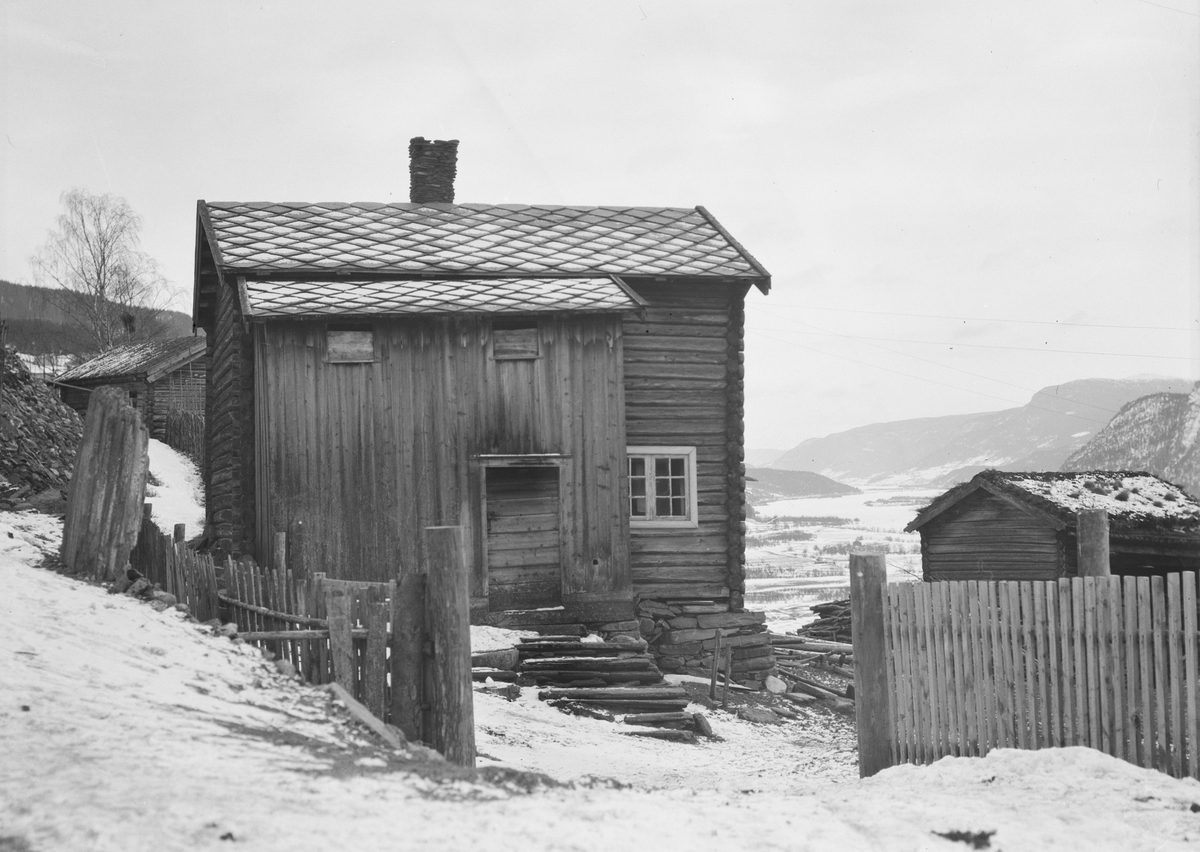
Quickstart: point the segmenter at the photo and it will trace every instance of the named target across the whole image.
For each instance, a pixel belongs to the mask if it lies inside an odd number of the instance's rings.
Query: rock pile
[[[10,347],[0,359],[0,510],[24,510],[38,508],[54,511],[62,498],[61,492],[68,486],[82,430],[82,421],[76,412],[61,402],[54,390],[39,379],[34,378]]]
[[[666,672],[685,673],[708,677],[712,671],[713,653],[720,633],[722,648],[731,648],[733,681],[758,689],[775,664],[763,612],[729,612],[722,604],[706,603],[692,604],[651,600],[643,600],[638,603],[639,625],[656,657],[660,669]]]

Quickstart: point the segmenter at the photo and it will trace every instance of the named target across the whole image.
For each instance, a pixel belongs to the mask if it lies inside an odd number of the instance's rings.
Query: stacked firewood
[[[820,640],[850,643],[852,639],[850,599],[815,604],[809,609],[820,617],[796,631],[798,635]]]

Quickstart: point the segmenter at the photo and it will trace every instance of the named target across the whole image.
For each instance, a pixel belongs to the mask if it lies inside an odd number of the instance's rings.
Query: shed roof
[[[531,313],[561,311],[588,312],[632,311],[638,308],[641,300],[613,277],[485,279],[348,280],[344,279],[295,281],[249,280],[244,282],[245,303],[244,313],[249,320],[291,317],[356,316],[439,313]]]
[[[919,511],[917,517],[904,529],[910,532],[918,529],[978,490],[985,490],[1021,503],[1059,529],[1074,528],[1076,513],[1081,510],[1103,508],[1108,512],[1111,530],[1135,533],[1200,533],[1200,503],[1181,488],[1147,472],[1109,471],[1070,472],[1010,472],[986,469],[969,481],[954,487]]]
[[[703,208],[627,207],[577,207],[538,205],[321,203],[241,203],[199,201],[199,218],[219,269],[237,274],[255,275],[345,272],[480,277],[622,275],[639,276],[688,276],[744,279],[766,291],[770,285],[770,274]]]
[[[111,379],[144,375],[152,381],[204,354],[207,342],[203,336],[185,336],[178,338],[140,342],[117,347],[99,355],[65,372],[56,378],[55,383],[67,383],[83,380]]]

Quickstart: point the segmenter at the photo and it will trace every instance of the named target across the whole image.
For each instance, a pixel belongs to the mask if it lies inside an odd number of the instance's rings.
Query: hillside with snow
[[[984,469],[1043,471],[1058,470],[1067,458],[1093,438],[1124,405],[1150,394],[1177,394],[1190,388],[1192,383],[1184,379],[1140,378],[1123,380],[1087,379],[1043,388],[1020,408],[984,413],[923,418],[873,424],[804,441],[781,456],[770,467],[782,469],[814,471],[838,481],[857,486],[890,486],[903,485],[945,487],[965,480]]]
[[[1062,467],[1063,471],[1110,470],[1144,470],[1179,485],[1192,494],[1200,496],[1200,381],[1187,393],[1157,393],[1140,398],[1124,406],[1103,430],[1066,459]]]

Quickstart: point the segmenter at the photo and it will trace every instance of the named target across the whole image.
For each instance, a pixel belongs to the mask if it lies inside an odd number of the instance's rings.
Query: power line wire
[[[1172,331],[1199,332],[1200,327],[1174,327],[1117,325],[1060,321],[1047,321],[986,317],[967,317],[963,316],[881,311],[857,309],[824,307],[791,303],[774,302],[772,307],[789,307],[807,310],[816,310],[832,312],[918,318],[947,319],[952,320],[1042,325],[1110,329]],[[761,310],[754,305],[754,310]]]

